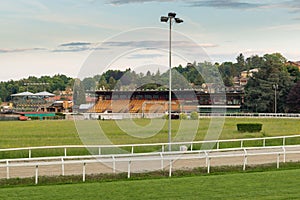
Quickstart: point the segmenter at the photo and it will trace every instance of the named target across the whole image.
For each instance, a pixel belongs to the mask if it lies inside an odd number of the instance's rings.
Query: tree
[[[274,112],[275,100],[274,90],[273,85],[278,85],[277,106],[278,112],[287,112],[286,98],[293,83],[292,79],[285,66],[286,59],[280,54],[276,53],[274,54],[267,54],[263,56],[263,62],[260,68],[259,67],[259,72],[254,74],[252,78],[249,79],[248,83],[245,88],[245,105],[250,111],[255,112]]]
[[[291,89],[287,97],[287,100],[288,112],[299,113],[300,113],[300,81],[298,81],[295,86]]]
[[[93,78],[89,77],[90,78],[84,78],[82,82],[83,85],[85,90],[94,91],[96,86],[96,82]]]

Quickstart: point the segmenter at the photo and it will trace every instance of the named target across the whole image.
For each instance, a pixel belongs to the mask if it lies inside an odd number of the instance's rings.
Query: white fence
[[[131,155],[132,154],[138,153],[134,150],[138,148],[154,147],[158,148],[158,152],[165,152],[165,147],[171,144],[167,143],[151,143],[147,144],[131,144],[109,145],[74,145],[52,146],[30,147],[0,149],[0,152],[26,151],[28,151],[28,158],[32,158],[32,152],[35,150],[63,149],[63,156],[68,156],[68,150],[76,148],[89,149],[97,149],[98,155],[102,155],[102,150],[110,148],[130,148]],[[196,149],[195,146],[197,145],[210,144],[217,149],[222,149],[222,145],[234,142],[239,143],[239,148],[247,147],[246,142],[255,141],[261,142],[261,146],[264,147],[268,146],[266,142],[273,140],[281,140],[279,146],[286,146],[286,140],[292,138],[299,138],[300,140],[300,135],[291,135],[289,136],[266,137],[260,138],[246,138],[240,139],[218,140],[203,141],[181,142],[175,142],[171,143],[172,149],[174,151],[179,151],[181,146],[188,146],[190,151],[192,152],[196,150],[200,150],[200,146]]]
[[[157,161],[161,161],[161,170],[164,170],[164,163],[167,162],[169,167],[169,176],[172,177],[173,162],[178,160],[205,159],[207,173],[210,173],[211,163],[212,159],[220,158],[239,157],[243,157],[243,163],[240,163],[245,171],[248,164],[248,157],[253,156],[266,156],[275,155],[277,166],[278,169],[280,166],[280,156],[283,156],[283,162],[286,162],[286,156],[292,154],[296,154],[300,155],[300,145],[291,145],[287,146],[256,147],[242,148],[223,149],[190,151],[180,152],[157,152],[151,153],[107,155],[89,156],[70,156],[54,157],[34,158],[8,159],[0,160],[0,168],[6,168],[6,178],[10,179],[10,167],[35,167],[35,184],[38,184],[39,172],[39,166],[61,165],[61,175],[65,175],[65,164],[82,164],[82,181],[86,181],[86,165],[93,163],[112,163],[112,173],[116,173],[116,163],[127,163],[127,177],[130,178],[132,172],[131,168],[132,162]]]
[[[245,117],[262,118],[300,118],[300,113],[199,113],[199,116],[202,117],[209,117],[214,116],[214,117],[218,116],[225,117]]]

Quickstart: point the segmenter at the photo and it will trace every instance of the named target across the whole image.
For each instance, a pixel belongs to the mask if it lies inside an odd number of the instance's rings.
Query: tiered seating
[[[142,106],[145,100],[132,100],[130,103],[130,113],[138,113],[142,111]]]
[[[98,101],[88,112],[97,112],[101,113],[106,111],[109,107],[111,103],[111,101],[109,100],[100,100],[102,101]]]
[[[115,113],[127,113],[129,109],[129,101],[127,100],[112,100],[111,103],[110,107],[112,112]]]
[[[166,100],[130,100],[132,101],[124,100],[101,100],[96,103],[88,112],[95,112],[102,113],[106,111],[109,111],[113,113],[143,113],[141,112],[148,113],[163,113],[167,111],[168,109],[168,101]],[[177,101],[172,101],[172,103],[171,107],[173,112],[177,112],[180,111],[180,103]]]
[[[153,100],[145,102],[143,110],[143,112],[148,113],[164,113],[167,109],[167,101],[162,101]]]

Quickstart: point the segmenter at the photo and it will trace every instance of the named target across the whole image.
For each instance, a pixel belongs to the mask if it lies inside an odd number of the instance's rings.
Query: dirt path
[[[54,176],[61,175],[64,167],[64,175],[82,175],[83,171],[83,163],[75,164],[68,164],[60,165],[38,166],[38,172],[39,176]],[[169,170],[169,166],[170,162],[168,161],[161,162],[161,160],[156,160],[154,161],[132,161],[130,167],[131,172],[141,172],[157,170],[161,170],[163,165],[164,170]],[[172,161],[172,169],[189,169],[197,167],[206,167],[206,158],[194,158],[185,160],[179,159]],[[85,170],[86,174],[113,173],[113,163],[102,163],[99,162],[95,163],[87,163],[85,166]],[[9,177],[12,178],[20,177],[21,178],[27,177],[31,177],[35,176],[35,172],[36,168],[34,165],[29,167],[9,167]],[[211,158],[210,163],[211,166],[234,165],[238,165],[242,167],[244,160],[244,156],[236,156],[238,157],[215,158]],[[251,165],[271,163],[277,163],[277,155],[249,155],[247,158],[247,165]],[[128,162],[116,162],[115,169],[115,173],[122,172],[128,172]],[[299,153],[295,154],[286,154],[286,161],[289,162],[293,161],[294,162],[300,161],[300,154]],[[7,167],[0,167],[0,179],[7,178]],[[222,154],[230,154],[227,152],[223,152],[221,153],[211,153],[210,156],[216,156]],[[279,158],[281,163],[283,162],[284,156],[281,154]],[[237,151],[234,153],[238,154],[242,152],[241,151]],[[265,153],[272,150],[264,150]],[[198,154],[191,154],[192,157]],[[256,153],[254,151],[248,153]],[[234,152],[229,152],[231,154]],[[151,156],[154,158],[156,156]]]

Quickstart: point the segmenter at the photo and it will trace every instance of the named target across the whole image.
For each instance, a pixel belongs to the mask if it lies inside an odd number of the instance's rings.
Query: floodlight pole
[[[277,96],[278,84],[274,84],[273,87],[275,91],[275,95],[274,99],[275,97],[274,110],[275,115],[277,112]]]
[[[169,145],[168,150],[170,151],[172,150],[171,146],[172,134],[171,130],[172,126],[171,125],[172,101],[172,61],[172,25],[173,19],[174,19],[176,23],[182,23],[183,21],[183,20],[179,18],[175,18],[176,14],[177,13],[168,13],[168,17],[161,17],[161,22],[168,22],[169,20],[169,91],[168,110],[168,143]]]

